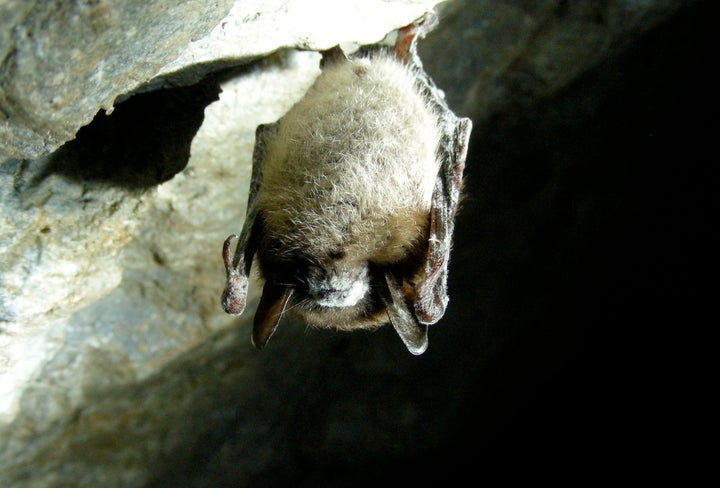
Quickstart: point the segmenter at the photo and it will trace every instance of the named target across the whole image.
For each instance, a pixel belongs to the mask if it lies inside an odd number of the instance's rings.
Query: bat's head
[[[257,346],[262,346],[272,333],[285,312],[295,314],[311,326],[344,330],[373,329],[389,322],[387,304],[390,299],[386,277],[391,274],[395,281],[406,284],[404,291],[407,299],[412,303],[413,285],[423,270],[424,257],[427,251],[427,237],[430,216],[426,213],[416,219],[403,217],[395,219],[385,218],[373,224],[372,218],[358,223],[337,243],[332,244],[331,232],[328,226],[304,226],[300,229],[280,228],[269,228],[263,218],[259,216],[260,225],[256,228],[260,236],[256,259],[263,277],[266,281],[261,302],[256,313],[254,341]],[[288,236],[294,236],[295,242],[288,242]]]

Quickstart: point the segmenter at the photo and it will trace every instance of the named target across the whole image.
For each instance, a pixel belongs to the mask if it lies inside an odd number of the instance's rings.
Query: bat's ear
[[[418,321],[423,324],[434,324],[442,318],[448,303],[447,284],[448,267],[454,227],[454,219],[458,206],[469,137],[472,125],[470,119],[459,119],[449,137],[449,143],[443,144],[442,166],[437,178],[433,195],[433,202],[430,217],[430,225],[427,254],[424,266],[424,279],[415,287],[414,310]]]
[[[267,342],[274,333],[281,319],[293,290],[289,287],[266,282],[263,289],[263,293],[254,318],[252,338],[253,345],[258,349],[262,349]]]
[[[389,293],[383,297],[389,319],[392,325],[410,352],[415,355],[420,355],[428,348],[428,326],[419,323],[413,311],[409,305],[403,292],[402,286],[392,274],[388,273],[386,277],[387,289]]]

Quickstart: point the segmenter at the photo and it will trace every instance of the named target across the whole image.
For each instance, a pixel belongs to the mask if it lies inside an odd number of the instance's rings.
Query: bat
[[[374,329],[390,323],[412,355],[422,354],[428,346],[428,326],[440,321],[448,305],[447,280],[450,251],[471,126],[469,118],[458,118],[449,108],[443,95],[422,67],[415,43],[436,25],[435,14],[430,14],[399,30],[393,46],[381,44],[364,47],[348,58],[339,46],[322,53],[321,73],[303,98],[276,122],[257,127],[247,211],[241,234],[227,237],[222,252],[227,281],[222,297],[222,307],[228,314],[239,315],[245,310],[250,268],[255,258],[265,285],[254,319],[251,341],[258,350],[265,346],[286,313],[296,314],[311,326],[343,330]]]

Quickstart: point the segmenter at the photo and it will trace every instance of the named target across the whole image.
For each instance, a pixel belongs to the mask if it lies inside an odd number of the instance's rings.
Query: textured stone
[[[129,92],[140,84],[151,79],[164,65],[174,60],[192,40],[202,37],[224,16],[232,4],[230,0],[212,2],[167,0],[114,2],[97,1],[65,2],[4,0],[0,5],[0,30],[2,37],[0,56],[0,111],[3,115],[0,125],[0,159],[42,156],[73,137],[79,127],[88,123],[101,107],[109,112],[118,96]]]
[[[235,64],[265,55],[279,48],[325,49],[339,42],[371,43],[381,39],[390,28],[409,23],[416,16],[440,0],[420,0],[355,2],[260,0],[177,1],[171,0],[109,2],[103,0],[75,2],[4,0],[0,4],[0,125],[0,158],[37,158],[55,149],[68,140],[100,110],[111,111],[115,103],[135,91],[155,88],[159,85],[195,82],[214,66]]]

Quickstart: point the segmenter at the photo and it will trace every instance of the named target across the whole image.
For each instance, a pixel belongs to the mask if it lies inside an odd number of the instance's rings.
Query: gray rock
[[[47,154],[68,140],[100,110],[111,112],[115,103],[135,91],[156,88],[160,85],[195,82],[213,66],[235,64],[265,55],[279,48],[325,49],[339,42],[371,43],[383,38],[389,27],[411,22],[413,18],[440,0],[374,1],[361,4],[354,2],[259,0],[205,2],[161,0],[112,3],[103,1],[67,2],[3,0],[0,4],[0,143],[0,160],[11,158],[36,158]]]
[[[22,1],[6,0],[0,4],[0,47],[0,111],[3,115],[0,125],[0,159],[11,158],[36,157],[46,154],[73,137],[78,128],[88,123],[100,108],[110,111],[116,98],[153,77],[163,66],[177,58],[190,41],[202,37],[223,18],[232,4],[230,0],[218,2],[136,1],[113,3],[99,1],[77,2]]]

